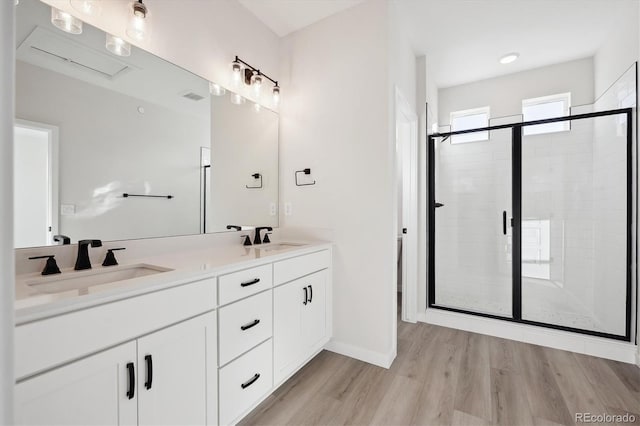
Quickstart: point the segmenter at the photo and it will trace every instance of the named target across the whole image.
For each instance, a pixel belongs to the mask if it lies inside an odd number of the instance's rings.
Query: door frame
[[[631,327],[633,286],[632,276],[633,264],[632,253],[633,231],[633,177],[634,169],[633,156],[634,108],[622,108],[526,122],[489,126],[481,128],[439,133],[428,134],[427,141],[428,158],[427,177],[428,183],[427,230],[428,234],[427,275],[427,309],[436,309],[548,328],[623,341],[632,341]],[[523,319],[521,315],[522,300],[521,245],[522,220],[521,216],[522,194],[521,180],[522,176],[522,128],[528,126],[616,115],[625,114],[627,123],[626,146],[627,153],[626,164],[626,212],[627,216],[626,267],[625,335],[619,335]],[[512,316],[510,317],[443,306],[435,305],[435,219],[436,205],[435,182],[435,147],[436,139],[447,138],[453,135],[484,131],[503,130],[512,128],[512,157],[513,243]]]
[[[408,222],[404,223],[404,218],[398,218],[398,222],[402,222],[403,228],[408,229],[407,233],[402,233],[402,302],[401,317],[402,321],[415,323],[417,319],[418,265],[418,188],[419,184],[418,177],[418,163],[419,159],[418,140],[418,117],[414,110],[398,88],[396,86],[395,90],[396,110],[396,146],[400,143],[409,145],[403,146],[400,155],[404,152],[408,154],[408,164],[402,159],[403,178],[403,216],[407,217]],[[398,137],[398,123],[405,123],[409,125],[409,141],[400,141]],[[404,197],[406,193],[410,197]],[[404,187],[408,184],[408,189]]]
[[[50,229],[48,232],[48,245],[54,245],[53,236],[59,233],[59,127],[44,123],[16,118],[14,121],[14,128],[18,127],[46,132],[48,136],[48,169],[49,185],[48,192],[49,196],[48,205],[48,212],[47,216]]]

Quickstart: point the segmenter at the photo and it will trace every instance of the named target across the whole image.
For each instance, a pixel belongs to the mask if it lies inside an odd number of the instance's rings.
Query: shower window
[[[456,131],[488,127],[489,123],[489,116],[490,110],[488,106],[485,107],[472,109],[452,112],[450,116],[451,130]],[[489,131],[477,132],[452,136],[451,141],[452,144],[473,142],[486,141],[489,139]]]
[[[571,93],[564,93],[553,95],[522,100],[522,105],[523,117],[525,122],[566,116],[569,115],[571,103]],[[559,122],[523,127],[523,136],[531,135],[552,133],[566,131],[570,130],[570,121]]]

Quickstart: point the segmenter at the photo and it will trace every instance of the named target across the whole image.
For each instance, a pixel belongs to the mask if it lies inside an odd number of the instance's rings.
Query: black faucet
[[[262,242],[260,234],[261,231],[264,230],[272,231],[274,229],[271,227],[257,227],[256,226],[255,231],[254,245],[261,244]]]
[[[74,269],[79,270],[91,269],[91,264],[89,256],[88,249],[89,245],[92,247],[101,247],[102,245],[101,240],[80,240],[78,243],[78,253],[77,258]]]
[[[60,274],[61,272],[59,268],[53,255],[46,255],[42,256],[29,257],[30,260],[41,259],[47,259],[45,267],[41,274],[43,275]]]

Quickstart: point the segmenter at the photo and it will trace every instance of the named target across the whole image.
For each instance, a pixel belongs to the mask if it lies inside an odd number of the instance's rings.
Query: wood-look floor
[[[245,425],[487,425],[572,425],[577,412],[618,414],[631,413],[635,415],[635,424],[640,424],[640,369],[633,365],[426,324],[398,323],[398,356],[389,370],[329,352],[323,351],[243,420]]]

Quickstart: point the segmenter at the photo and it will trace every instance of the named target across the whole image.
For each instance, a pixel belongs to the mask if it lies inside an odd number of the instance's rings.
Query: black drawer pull
[[[260,374],[258,373],[256,373],[251,379],[246,382],[242,384],[241,383],[241,388],[244,389],[245,389],[250,386],[254,383],[260,378]]]
[[[260,280],[261,279],[257,278],[256,279],[246,282],[241,283],[241,287],[245,287],[250,286],[256,284],[260,282]]]
[[[247,330],[259,324],[261,320],[257,319],[252,322],[248,324],[244,325],[240,327],[243,331]]]
[[[152,385],[153,377],[153,367],[152,356],[150,355],[145,355],[145,359],[147,368],[147,379],[145,383],[145,387],[147,390],[151,389]]]
[[[128,363],[127,363],[126,367],[128,371],[129,381],[129,388],[126,395],[128,399],[133,399],[135,394],[135,369],[134,365],[132,362]]]
[[[303,305],[307,305],[308,301],[308,288],[306,287],[304,287],[304,298]]]
[[[503,211],[503,235],[507,235],[507,212],[505,211]]]
[[[309,303],[311,303],[313,298],[313,294],[312,285],[307,286],[309,287],[309,291],[310,295],[309,299]]]

